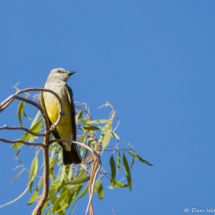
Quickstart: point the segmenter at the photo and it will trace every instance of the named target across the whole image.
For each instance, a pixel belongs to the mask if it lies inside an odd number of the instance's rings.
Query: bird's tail
[[[71,150],[69,151],[68,151],[65,149],[61,148],[62,152],[62,160],[64,165],[71,165],[72,163],[76,164],[80,164],[82,161],[82,159],[77,148],[76,144],[72,144],[71,146]]]

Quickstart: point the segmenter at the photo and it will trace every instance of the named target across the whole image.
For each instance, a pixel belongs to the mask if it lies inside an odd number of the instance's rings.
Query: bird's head
[[[70,76],[76,72],[74,71],[70,72],[62,68],[55,68],[57,69],[53,69],[50,73],[48,77],[47,81],[62,81],[67,82]]]

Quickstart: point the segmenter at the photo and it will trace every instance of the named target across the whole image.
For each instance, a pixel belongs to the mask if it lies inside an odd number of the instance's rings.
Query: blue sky
[[[132,170],[132,181],[134,185],[132,192],[126,189],[112,191],[106,188],[104,192],[104,201],[98,200],[97,196],[93,199],[95,214],[112,214],[112,208],[117,215],[123,214],[172,215],[184,214],[184,207],[204,209],[214,207],[215,191],[215,152],[214,139],[215,103],[214,99],[215,61],[215,29],[215,2],[211,0],[143,1],[138,0],[130,1],[97,0],[93,1],[8,1],[1,1],[0,8],[0,49],[1,77],[0,102],[15,91],[5,83],[15,85],[18,81],[21,89],[29,87],[40,87],[44,84],[51,69],[58,67],[78,71],[67,83],[73,88],[75,101],[86,102],[90,107],[92,116],[97,119],[105,116],[108,112],[97,108],[107,101],[115,107],[121,123],[117,133],[121,138],[121,142],[126,141],[132,143],[137,153],[154,165],[152,168],[137,161]],[[0,205],[15,199],[23,191],[28,180],[27,172],[11,185],[12,180],[19,171],[12,169],[19,164],[13,159],[15,152],[7,143],[1,143],[0,157],[1,183]],[[30,214],[35,205],[26,206],[31,194],[27,193],[23,198],[11,205],[0,209],[0,214],[13,214],[20,210],[24,214]],[[5,124],[9,126],[18,125],[16,113],[17,101],[1,114],[1,127]],[[34,154],[32,148],[25,146],[21,156],[29,167]],[[88,202],[85,197],[75,209],[75,214],[84,214]],[[15,139],[19,137],[19,133],[2,131],[0,136]],[[109,171],[109,163],[108,156],[102,160],[104,165]],[[32,118],[36,112],[28,108],[26,111]]]

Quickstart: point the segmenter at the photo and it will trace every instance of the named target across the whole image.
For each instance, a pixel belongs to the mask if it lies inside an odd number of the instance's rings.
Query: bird
[[[42,88],[51,90],[58,94],[61,99],[63,107],[63,115],[58,125],[53,130],[53,136],[57,139],[66,139],[76,141],[76,130],[75,111],[75,107],[73,99],[73,93],[71,88],[67,84],[68,78],[76,72],[74,71],[70,72],[62,68],[56,68],[51,71],[44,86]],[[49,126],[51,126],[57,121],[60,111],[60,104],[56,96],[51,93],[43,91],[40,91],[39,102],[45,111],[48,117],[49,121]],[[62,161],[64,165],[79,164],[83,161],[82,160],[76,144],[68,142],[59,142],[61,147],[62,155]]]

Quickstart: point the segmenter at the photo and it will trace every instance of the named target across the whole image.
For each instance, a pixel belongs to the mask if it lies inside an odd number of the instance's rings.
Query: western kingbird
[[[69,72],[62,68],[58,68],[52,70],[48,77],[47,81],[42,88],[51,90],[57,93],[61,99],[63,106],[63,112],[67,115],[63,115],[60,122],[56,128],[53,132],[53,136],[57,139],[67,139],[76,141],[76,129],[75,112],[75,108],[73,100],[73,94],[71,89],[66,83],[71,75],[76,72]],[[48,92],[44,92],[40,91],[40,103],[46,112],[49,119],[50,126],[55,123],[59,115],[60,109],[60,104],[56,96]],[[69,165],[73,163],[78,164],[82,162],[82,160],[76,145],[68,142],[59,142],[62,148],[62,159],[64,165]]]

